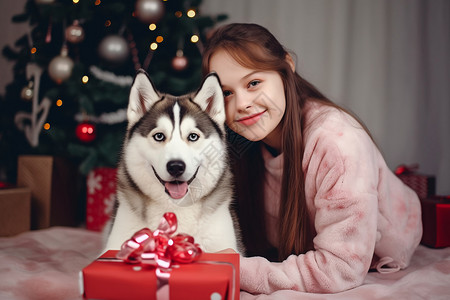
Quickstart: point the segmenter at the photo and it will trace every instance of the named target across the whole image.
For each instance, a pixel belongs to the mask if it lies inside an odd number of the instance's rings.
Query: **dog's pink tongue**
[[[188,186],[187,182],[175,182],[177,183],[166,182],[165,185],[165,187],[169,194],[173,199],[179,199],[185,196],[187,192],[188,188]]]

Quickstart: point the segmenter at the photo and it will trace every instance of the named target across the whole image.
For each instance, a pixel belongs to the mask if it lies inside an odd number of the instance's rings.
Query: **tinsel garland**
[[[78,122],[90,122],[100,124],[109,124],[109,125],[121,123],[126,121],[127,119],[127,110],[125,109],[120,109],[114,112],[104,113],[103,113],[99,116],[86,115],[86,114],[79,113],[75,115],[75,120]]]
[[[131,86],[133,81],[133,77],[129,76],[122,76],[114,74],[114,73],[102,70],[96,66],[95,67],[94,65],[90,67],[90,71],[96,78],[104,81],[110,83],[123,87],[127,87]]]

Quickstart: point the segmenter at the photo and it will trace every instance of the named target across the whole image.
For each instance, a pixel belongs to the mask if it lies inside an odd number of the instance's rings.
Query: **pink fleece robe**
[[[282,263],[272,263],[262,257],[240,258],[241,289],[253,294],[270,294],[275,291],[284,289],[320,293],[332,293],[342,291],[361,285],[370,267],[376,268],[381,272],[392,272],[408,266],[412,255],[421,239],[422,231],[420,202],[416,194],[399,180],[388,168],[378,149],[369,136],[356,120],[349,115],[334,108],[314,102],[308,102],[305,108],[305,126],[304,133],[305,151],[302,165],[305,176],[305,190],[307,206],[314,231],[314,249],[304,254],[290,256]],[[273,157],[263,146],[263,153],[266,169],[265,196],[265,207],[269,242],[277,246],[276,230],[279,217],[278,213],[283,161],[283,154]]]

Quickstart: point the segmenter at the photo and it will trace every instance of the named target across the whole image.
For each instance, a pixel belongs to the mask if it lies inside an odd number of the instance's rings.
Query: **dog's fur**
[[[117,249],[137,231],[145,227],[155,230],[164,212],[174,212],[178,219],[178,232],[192,235],[205,252],[213,252],[229,248],[242,252],[239,240],[239,231],[230,209],[233,194],[232,185],[232,177],[227,161],[224,101],[220,83],[216,74],[211,74],[206,77],[200,89],[195,93],[177,97],[157,92],[147,74],[140,69],[131,88],[127,112],[128,126],[118,170],[117,199],[117,208],[105,249]]]

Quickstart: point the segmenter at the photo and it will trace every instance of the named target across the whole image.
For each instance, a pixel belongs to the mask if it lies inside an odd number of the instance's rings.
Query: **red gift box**
[[[200,257],[194,263],[172,265],[168,284],[170,299],[197,300],[208,299],[239,299],[239,254],[202,253]],[[82,270],[80,281],[82,294],[85,299],[157,299],[158,282],[156,274],[156,268],[151,266],[138,264],[128,264],[115,258],[118,251],[110,250]]]
[[[450,245],[450,196],[435,196],[425,199],[421,199],[422,211],[423,234],[421,243],[434,248],[449,247]]]
[[[426,199],[427,197],[435,195],[436,180],[434,176],[421,174],[417,172],[418,168],[418,165],[404,166],[406,165],[401,165],[395,169],[395,173],[404,183],[414,190],[420,199]]]
[[[116,193],[116,176],[117,170],[114,168],[99,167],[90,172],[87,177],[87,194],[86,217],[86,228],[95,231],[102,231],[107,222],[110,220],[115,201]]]

